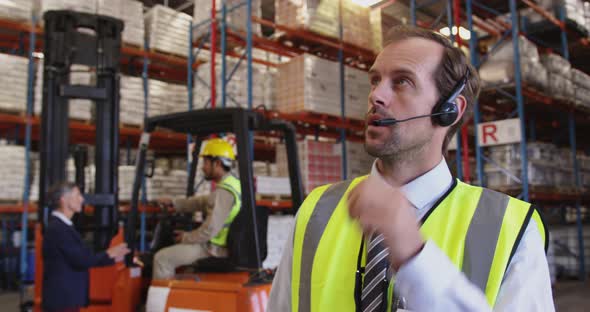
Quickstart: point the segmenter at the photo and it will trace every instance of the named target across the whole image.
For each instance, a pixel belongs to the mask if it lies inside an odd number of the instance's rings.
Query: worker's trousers
[[[180,266],[191,264],[200,259],[206,258],[210,256],[208,249],[206,244],[177,244],[172,246],[162,249],[155,254],[153,265],[153,279],[169,279],[174,277],[176,268]]]

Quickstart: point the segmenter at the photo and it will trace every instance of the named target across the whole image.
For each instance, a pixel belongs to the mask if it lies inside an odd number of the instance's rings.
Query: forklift
[[[224,109],[204,109],[147,118],[144,124],[144,132],[140,140],[132,198],[131,206],[125,230],[125,239],[132,252],[126,259],[126,264],[131,268],[136,265],[133,260],[133,252],[136,248],[139,199],[140,190],[146,169],[146,155],[149,145],[150,132],[161,128],[181,133],[186,133],[194,139],[222,133],[232,133],[236,136],[238,169],[241,185],[242,207],[229,228],[228,241],[229,257],[225,258],[212,257],[200,260],[189,267],[181,268],[177,271],[193,271],[170,280],[152,280],[147,294],[146,311],[155,312],[172,310],[195,311],[265,311],[272,280],[272,272],[262,271],[262,263],[266,257],[268,212],[266,208],[256,207],[252,165],[253,155],[251,131],[282,132],[287,150],[293,212],[299,207],[303,199],[303,194],[298,161],[295,129],[293,125],[282,120],[268,119],[260,112],[239,108],[226,108]],[[188,198],[193,195],[199,149],[198,145],[193,151],[186,194]]]
[[[119,225],[118,206],[119,112],[119,64],[123,24],[120,20],[110,17],[62,10],[64,11],[49,11],[44,14],[44,62],[43,91],[40,142],[40,167],[38,222],[35,231],[35,293],[33,301],[33,311],[41,311],[43,274],[43,260],[42,253],[43,231],[56,204],[50,201],[47,195],[48,188],[67,179],[67,160],[73,152],[76,168],[76,184],[84,191],[84,170],[87,159],[84,148],[73,151],[69,143],[69,99],[89,99],[95,103],[95,189],[93,194],[85,192],[85,210],[73,220],[76,228],[91,245],[95,251],[104,251],[109,247],[123,242],[123,230]],[[134,311],[140,301],[141,271],[137,268],[130,268],[121,263],[106,267],[90,269],[89,306],[81,311]],[[70,84],[71,67],[74,63],[96,68],[96,86]],[[91,214],[87,208],[94,209]]]

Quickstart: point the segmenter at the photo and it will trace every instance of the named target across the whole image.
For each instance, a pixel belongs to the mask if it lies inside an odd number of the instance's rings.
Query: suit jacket
[[[42,293],[44,309],[51,310],[73,307],[79,307],[88,305],[89,299],[89,268],[99,266],[111,265],[115,262],[104,251],[96,254],[84,243],[80,235],[73,226],[69,226],[55,216],[51,216],[45,231],[43,241],[43,288]]]

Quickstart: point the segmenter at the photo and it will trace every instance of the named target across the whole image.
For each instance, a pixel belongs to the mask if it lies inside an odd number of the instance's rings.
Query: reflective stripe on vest
[[[229,228],[231,224],[239,212],[241,208],[241,184],[237,178],[230,174],[219,183],[217,187],[221,188],[229,192],[233,195],[234,199],[234,203],[230,212],[224,223],[223,227],[216,236],[211,239],[210,242],[216,245],[223,247],[227,247],[227,237],[229,232]]]
[[[531,217],[535,219],[541,230],[543,224],[538,213],[531,208],[529,204],[500,193],[478,187],[471,186],[458,181],[424,219],[421,231],[425,237],[434,242],[467,277],[485,293],[490,307],[494,305],[502,279],[520,238]],[[354,292],[356,264],[362,234],[357,222],[349,217],[346,201],[347,193],[365,177],[355,179],[355,180],[322,187],[313,191],[300,208],[296,223],[293,247],[292,280],[292,311],[355,311]],[[540,232],[545,240],[545,229]]]

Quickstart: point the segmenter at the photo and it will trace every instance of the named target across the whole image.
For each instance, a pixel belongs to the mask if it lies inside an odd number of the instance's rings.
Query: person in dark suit
[[[73,226],[71,219],[74,214],[81,211],[84,199],[78,187],[72,183],[61,183],[49,189],[49,198],[59,206],[53,211],[44,233],[43,244],[43,262],[44,266],[43,275],[42,305],[45,312],[62,312],[79,311],[80,307],[88,306],[89,297],[89,271],[90,267],[107,266],[122,261],[124,257],[129,251],[125,243],[112,247],[105,251],[95,254],[83,241],[80,235]]]

